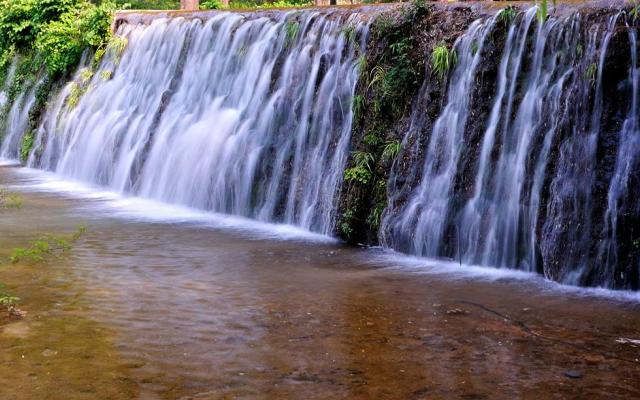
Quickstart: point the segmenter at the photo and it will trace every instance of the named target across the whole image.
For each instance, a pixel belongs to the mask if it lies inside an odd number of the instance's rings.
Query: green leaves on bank
[[[24,54],[38,53],[37,63],[33,65],[34,70],[43,65],[51,76],[60,76],[70,71],[79,61],[84,50],[90,48],[97,49],[109,40],[111,23],[116,4],[111,1],[102,1],[98,6],[86,0],[0,0],[0,52],[5,61],[15,53]]]

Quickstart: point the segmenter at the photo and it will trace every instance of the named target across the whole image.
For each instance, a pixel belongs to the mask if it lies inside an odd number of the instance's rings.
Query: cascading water
[[[36,146],[28,165],[54,171],[64,177],[102,185],[124,193],[130,193],[171,203],[269,221],[289,223],[327,234],[333,227],[336,192],[340,189],[343,166],[348,152],[352,118],[351,103],[358,76],[357,60],[366,40],[367,26],[358,14],[334,12],[292,12],[250,17],[232,13],[220,13],[207,20],[155,19],[149,26],[124,24],[118,33],[128,39],[128,45],[121,57],[115,49],[109,52],[96,72],[83,87],[86,92],[75,105],[68,100],[79,84],[72,83],[53,101],[36,138]],[[78,80],[91,75],[81,70]]]
[[[29,119],[29,113],[36,100],[36,89],[40,82],[29,85],[27,90],[19,93],[13,102],[5,120],[5,127],[0,148],[0,158],[5,159],[20,159],[20,154],[22,139],[28,127]],[[7,80],[10,82],[15,71],[15,60],[10,68]],[[2,98],[0,99],[2,104],[1,109],[7,103],[6,95],[3,90]]]
[[[486,36],[492,30],[494,19],[484,23],[477,21],[472,24],[467,33],[462,36],[455,47],[460,56],[459,66],[453,72],[447,98],[448,102],[435,123],[425,158],[425,162],[422,174],[422,181],[409,200],[402,209],[388,212],[383,224],[392,235],[391,241],[402,240],[410,241],[409,251],[416,254],[430,256],[437,256],[441,245],[450,206],[452,185],[463,143],[463,135],[469,108],[469,94]]]
[[[638,176],[638,73],[636,32],[634,26],[621,27],[622,14],[612,15],[606,23],[585,27],[582,16],[577,13],[563,19],[550,19],[541,24],[534,6],[506,26],[499,15],[482,22],[477,21],[458,39],[455,49],[460,61],[452,72],[446,101],[429,135],[426,150],[411,145],[399,158],[424,163],[421,173],[413,169],[414,177],[399,176],[407,170],[394,167],[389,180],[389,202],[380,230],[380,242],[390,247],[422,256],[455,258],[465,263],[542,272],[550,278],[569,283],[621,287],[614,280],[614,269],[618,268],[617,219],[623,208],[627,214],[638,215],[639,201],[629,197],[628,187]],[[610,40],[621,28],[628,32],[630,53],[629,76],[621,95],[630,99],[622,129],[617,137],[617,158],[612,176],[606,176],[606,168],[599,165],[603,149],[600,131],[605,128],[603,82]],[[497,71],[495,90],[480,140],[469,137],[470,126],[479,122],[467,120],[471,110],[486,99],[473,99],[472,83],[480,80],[477,65],[484,62],[483,46],[490,34],[501,39],[502,54]],[[424,123],[424,109],[417,103],[404,144],[421,129],[415,122]],[[609,188],[606,212],[598,211],[598,187],[604,184]],[[638,258],[629,256],[636,277],[624,280],[629,287],[637,286]],[[604,226],[597,256],[592,250],[599,241],[595,226]],[[473,165],[471,184],[464,186],[467,164]],[[606,272],[594,276],[593,269]],[[605,264],[601,270],[596,264]]]

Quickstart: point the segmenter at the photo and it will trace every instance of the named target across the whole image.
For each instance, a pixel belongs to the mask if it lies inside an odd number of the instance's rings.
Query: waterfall
[[[616,275],[616,269],[620,261],[618,255],[620,251],[618,240],[619,229],[618,218],[634,213],[639,214],[640,203],[639,199],[629,198],[629,188],[633,179],[637,181],[640,168],[640,119],[638,98],[640,94],[640,66],[638,62],[638,51],[637,32],[633,29],[628,30],[630,47],[631,63],[629,70],[629,81],[631,85],[632,96],[627,116],[624,121],[619,136],[619,141],[614,171],[607,195],[607,206],[605,214],[602,235],[603,239],[599,245],[598,261],[603,266],[601,274],[605,277],[611,277]],[[625,280],[624,272],[640,274],[640,260],[637,260],[637,270],[621,272],[620,280]],[[627,221],[633,231],[635,223]],[[635,204],[629,202],[635,200]]]
[[[28,128],[29,120],[29,114],[36,100],[36,90],[41,81],[36,82],[25,82],[27,89],[19,93],[16,98],[12,103],[7,116],[3,119],[4,130],[0,147],[0,159],[19,159],[20,157],[22,138]],[[0,98],[0,108],[4,110],[7,103],[7,94],[8,86],[13,79],[16,69],[17,59],[14,60],[9,68],[6,80]]]
[[[422,175],[422,181],[403,208],[389,212],[383,222],[384,230],[392,232],[391,241],[402,240],[410,240],[409,251],[415,254],[430,256],[437,256],[440,248],[450,206],[452,185],[464,141],[463,136],[469,109],[469,93],[482,52],[484,42],[495,21],[493,19],[487,22],[475,21],[457,43],[455,49],[459,57],[458,67],[453,72],[447,98],[447,103],[434,125],[425,158]]]
[[[129,41],[121,56],[116,50],[109,50],[94,75],[81,70],[75,80],[89,79],[89,83],[71,83],[52,101],[36,138],[36,146],[29,159],[30,166],[54,171],[64,178],[93,183],[121,192],[200,209],[243,216],[265,221],[293,224],[322,233],[330,233],[334,223],[337,193],[340,188],[350,140],[352,117],[352,100],[358,77],[357,61],[364,47],[368,26],[358,13],[299,11],[258,14],[218,13],[208,19],[159,18],[146,25],[123,24],[117,33]],[[79,90],[84,92],[75,105],[68,99]]]
[[[425,122],[423,104],[416,101],[403,144],[415,143],[399,157],[424,166],[409,168],[410,176],[405,176],[407,168],[393,167],[387,186],[389,199],[379,234],[380,240],[386,246],[421,256],[454,258],[468,264],[518,269],[544,273],[547,277],[564,282],[615,287],[614,277],[620,251],[617,241],[620,215],[639,215],[640,202],[629,195],[629,182],[637,180],[640,154],[638,107],[639,91],[636,32],[633,26],[624,27],[629,36],[630,60],[628,83],[620,82],[617,96],[630,97],[621,131],[603,138],[602,130],[610,124],[611,114],[603,115],[611,102],[603,82],[609,47],[624,18],[619,13],[600,23],[585,24],[580,13],[539,22],[536,7],[532,7],[507,24],[498,16],[474,22],[454,45],[460,61],[450,75],[445,103],[422,145],[415,137]],[[501,55],[497,62],[495,87],[479,139],[470,136],[470,112],[488,99],[473,98],[472,84],[481,80],[478,65],[488,61],[482,50],[491,39],[501,45]],[[604,140],[616,141],[617,154],[614,167],[603,166]],[[603,180],[608,188],[605,213],[599,210]],[[639,269],[637,256],[631,255],[633,268]],[[614,169],[610,177],[607,168]]]

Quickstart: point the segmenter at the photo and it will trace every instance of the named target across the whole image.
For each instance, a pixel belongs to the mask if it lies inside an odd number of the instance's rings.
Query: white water
[[[119,193],[127,193],[172,204],[251,218],[262,221],[292,224],[320,233],[330,233],[335,216],[335,203],[340,186],[350,138],[352,115],[351,102],[358,75],[357,60],[368,31],[358,14],[307,12],[275,13],[273,17],[247,16],[234,13],[219,13],[208,20],[156,19],[149,26],[125,24],[118,33],[129,40],[120,62],[115,51],[109,52],[89,83],[83,86],[89,88],[75,107],[69,107],[67,98],[75,88],[68,86],[52,103],[36,140],[36,148],[29,158],[29,166],[50,170],[67,179],[100,185]]]

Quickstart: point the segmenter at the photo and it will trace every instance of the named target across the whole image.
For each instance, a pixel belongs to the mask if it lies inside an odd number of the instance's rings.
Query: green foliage
[[[548,17],[548,0],[540,0],[536,14],[538,19],[540,23],[545,23]]]
[[[50,74],[55,76],[65,73],[78,62],[83,51],[89,47],[97,48],[103,44],[109,36],[112,14],[117,6],[111,1],[102,1],[98,6],[86,0],[0,0],[0,50],[3,65],[13,56],[14,52],[21,54],[30,54],[37,52],[41,59],[35,58],[30,68],[35,72],[43,63]]]
[[[354,231],[351,225],[354,218],[355,214],[353,210],[349,209],[350,210],[345,211],[340,219],[339,228],[343,236],[348,239],[352,237]]]
[[[67,100],[67,107],[71,109],[75,107],[79,101],[80,98],[82,94],[82,90],[79,84],[75,82],[74,82],[72,83],[71,84],[69,94]]]
[[[598,71],[598,65],[595,63],[591,63],[587,68],[585,72],[585,78],[592,84],[590,85],[595,85],[597,77]]]
[[[128,6],[128,8],[136,10],[165,10],[178,9],[180,6],[180,0],[120,0],[116,2],[120,8],[124,8],[124,6]]]
[[[362,114],[364,109],[364,104],[365,100],[363,95],[359,94],[353,97],[353,111],[355,118],[359,118]]]
[[[286,45],[288,46],[292,45],[295,41],[295,40],[298,35],[300,29],[300,25],[299,22],[295,21],[287,21],[285,24]]]
[[[5,188],[0,188],[0,208],[5,209],[18,209],[22,208],[23,202],[22,198],[19,194],[9,193]]]
[[[6,292],[5,291],[5,286],[4,284],[0,284],[0,306],[5,307],[3,308],[9,309],[16,306],[16,305],[20,300],[19,298],[10,294]]]
[[[78,240],[82,234],[86,231],[86,227],[80,226],[69,239],[52,235],[46,235],[40,239],[30,243],[29,247],[23,248],[14,248],[9,260],[12,264],[19,263],[19,262],[33,264],[44,262],[49,257],[63,254],[69,251],[72,247],[72,243]]]
[[[27,160],[32,148],[34,144],[35,136],[34,132],[30,132],[26,134],[25,134],[22,140],[21,146],[20,149],[20,157],[21,161],[25,162]]]
[[[640,17],[640,1],[638,0],[630,0],[629,3],[631,7],[629,14],[633,23],[635,23]]]
[[[431,65],[433,70],[438,78],[442,80],[446,76],[449,71],[457,62],[457,54],[454,49],[449,49],[444,43],[435,47],[432,53],[431,60]]]
[[[113,74],[113,72],[109,70],[103,70],[102,72],[101,70],[100,77],[105,81],[106,81],[110,80]]]
[[[382,153],[382,157],[383,159],[390,160],[395,159],[400,152],[402,148],[402,144],[399,140],[395,140],[395,141],[388,142],[385,146]]]
[[[367,219],[367,224],[376,231],[380,227],[381,218],[385,208],[385,204],[383,203],[378,203],[373,209]]]
[[[421,16],[426,15],[429,11],[429,9],[428,4],[426,0],[413,0],[412,3],[412,7],[413,11],[416,16]]]
[[[357,32],[355,24],[351,23],[346,25],[341,29],[341,33],[344,35],[346,40],[351,43],[355,43],[356,41]]]
[[[510,25],[514,20],[516,16],[517,12],[515,7],[511,5],[508,6],[501,10],[497,16],[497,21],[503,25],[506,26]]]
[[[260,9],[277,8],[281,8],[304,7],[313,5],[313,2],[308,0],[280,0],[272,2],[263,0],[239,0],[235,1],[231,0],[230,3],[230,8],[235,9]]]
[[[223,4],[218,0],[204,0],[200,2],[199,6],[200,10],[215,10],[223,8]]]
[[[352,181],[356,181],[366,185],[372,177],[373,167],[375,160],[374,156],[367,152],[357,151],[353,153],[354,167],[346,169],[344,179],[349,182]]]
[[[103,2],[98,7],[90,3],[80,2],[78,6],[62,14],[59,19],[50,22],[43,26],[35,42],[35,47],[38,52],[45,55],[44,62],[49,72],[53,75],[64,74],[77,64],[84,50],[89,47],[98,48],[108,41],[110,37],[110,25],[115,4],[111,2]]]
[[[376,146],[380,144],[381,140],[377,134],[373,133],[369,133],[364,136],[364,143],[369,146]]]

